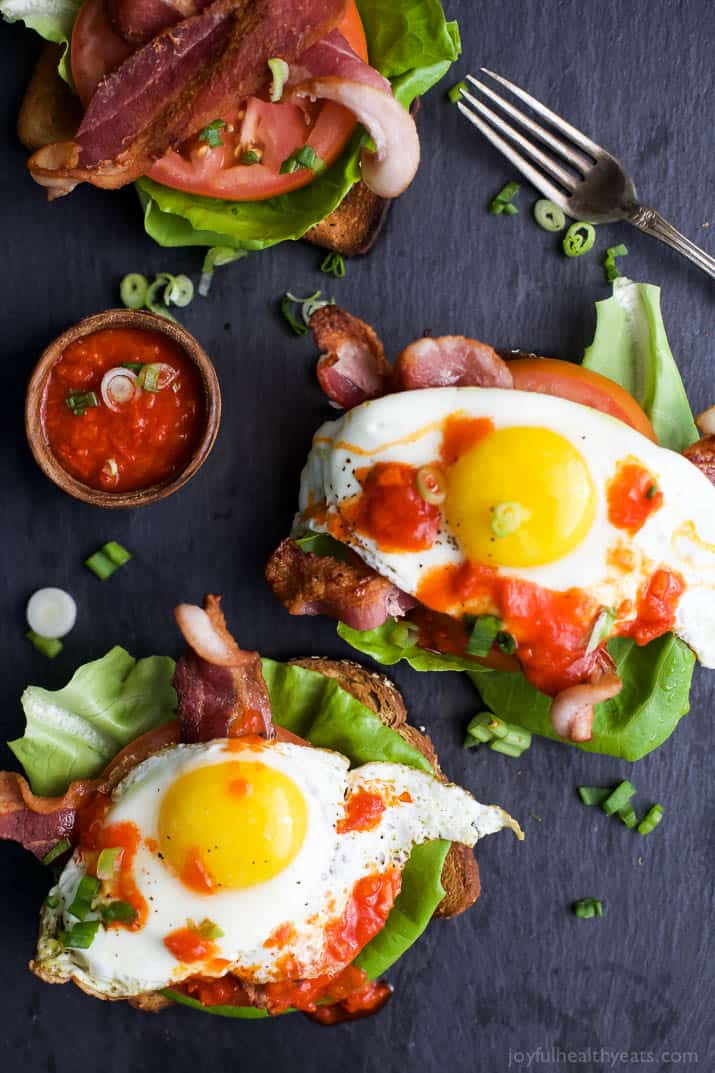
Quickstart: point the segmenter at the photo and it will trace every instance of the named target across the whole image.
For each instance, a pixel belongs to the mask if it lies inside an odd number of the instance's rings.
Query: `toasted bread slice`
[[[377,715],[384,724],[397,732],[405,740],[419,750],[431,765],[437,777],[444,782],[448,781],[441,770],[431,739],[409,724],[403,698],[394,684],[384,676],[350,660],[333,660],[313,657],[290,662],[337,680],[342,687]],[[472,850],[468,847],[453,842],[445,860],[442,877],[445,896],[435,912],[435,917],[446,918],[460,914],[475,902],[480,892],[480,881],[478,865]]]
[[[381,232],[392,201],[379,197],[370,191],[361,180],[354,186],[336,209],[327,217],[308,231],[304,236],[306,240],[315,245],[348,256],[362,255],[369,251]]]
[[[82,109],[78,99],[67,84],[60,78],[57,67],[62,53],[60,46],[48,43],[43,49],[25,93],[18,116],[17,131],[21,143],[31,152],[51,143],[69,140],[74,136],[80,122]]]

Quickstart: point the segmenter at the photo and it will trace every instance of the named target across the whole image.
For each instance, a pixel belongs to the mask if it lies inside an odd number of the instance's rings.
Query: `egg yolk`
[[[450,469],[445,510],[447,521],[469,560],[497,566],[530,567],[555,561],[572,552],[587,534],[593,522],[596,508],[596,493],[584,458],[568,439],[548,429],[533,427],[511,427],[494,430],[465,452]]]
[[[159,818],[159,849],[164,858],[185,884],[202,893],[211,893],[221,889],[241,889],[269,880],[287,867],[299,851],[307,830],[308,812],[305,799],[295,783],[283,773],[258,762],[237,760],[203,767],[181,776],[167,790],[161,803]]]

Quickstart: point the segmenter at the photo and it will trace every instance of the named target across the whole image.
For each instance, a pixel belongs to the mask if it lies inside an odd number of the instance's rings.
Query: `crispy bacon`
[[[715,486],[715,434],[710,434],[705,436],[694,444],[687,448],[683,453],[710,481]]]
[[[343,408],[348,409],[369,399],[382,396],[390,389],[393,368],[386,359],[382,342],[370,325],[332,304],[317,310],[309,320],[316,344],[321,352],[317,367],[317,376],[321,387],[330,400]]]
[[[193,605],[180,605],[175,612],[177,623],[190,649],[177,663],[174,684],[179,699],[178,712],[183,741],[192,742],[254,734],[269,738],[274,736],[270,701],[258,654],[240,649],[228,630],[220,606],[220,597],[207,595],[203,610]]]
[[[342,18],[346,0],[214,0],[202,12],[166,29],[131,55],[96,88],[74,142],[45,147],[31,157],[29,166],[33,177],[55,197],[68,192],[84,180],[105,188],[118,188],[143,175],[166,150],[182,142],[219,116],[234,114],[238,100],[255,94],[267,81],[267,59],[280,55],[290,64],[329,32]]]
[[[303,82],[326,77],[337,77],[353,82],[358,82],[392,94],[391,83],[357,55],[344,37],[338,30],[333,30],[299,57],[296,62],[290,66],[289,87],[294,88]]]
[[[478,341],[461,336],[444,336],[436,338],[421,338],[407,346],[398,357],[395,370],[395,379],[397,390],[405,390],[449,386],[471,386],[513,388],[513,379],[507,365],[491,347]]]
[[[374,571],[355,556],[353,561],[345,563],[328,556],[322,556],[302,551],[294,540],[288,539],[282,542],[270,557],[266,569],[266,578],[270,587],[289,612],[294,615],[326,615],[338,618],[352,628],[363,630],[378,628],[389,616],[400,617],[417,602]]]
[[[143,735],[124,748],[110,763],[98,779],[74,781],[62,797],[43,797],[33,794],[26,780],[16,772],[0,772],[0,838],[19,842],[40,859],[63,838],[73,839],[78,811],[96,791],[109,793],[134,766],[156,751],[179,740],[179,724],[173,721]]]
[[[604,648],[597,652],[597,663],[589,681],[569,687],[556,696],[552,701],[550,715],[553,728],[560,737],[575,743],[582,743],[591,740],[595,705],[610,699],[619,694],[622,688],[622,681],[616,671],[614,663]]]

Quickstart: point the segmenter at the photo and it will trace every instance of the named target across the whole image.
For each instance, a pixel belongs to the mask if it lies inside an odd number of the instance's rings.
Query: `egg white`
[[[258,984],[285,977],[279,961],[288,953],[300,964],[300,977],[313,978],[325,970],[325,926],[341,915],[359,878],[405,864],[414,845],[440,838],[474,844],[478,838],[507,826],[519,827],[499,807],[480,805],[465,789],[443,784],[425,772],[392,763],[371,763],[349,772],[349,761],[339,753],[283,742],[266,743],[260,752],[221,740],[206,744],[172,746],[142,762],[116,787],[106,824],[129,821],[137,825],[144,840],[158,839],[158,818],[163,795],[179,776],[203,766],[244,759],[267,764],[291,778],[301,791],[308,809],[307,834],[296,856],[278,876],[252,887],[202,896],[187,888],[143,840],[134,859],[133,877],[148,904],[148,920],[140,930],[100,927],[89,949],[59,949],[53,935],[59,927],[70,927],[75,921],[67,912],[85,870],[81,849],[70,859],[53,891],[60,906],[46,911],[37,959],[45,974],[58,979],[73,979],[92,993],[108,997],[125,997],[163,988],[195,974],[212,975],[198,963],[180,965],[165,946],[162,938],[192,921],[208,918],[222,930],[214,956],[231,962],[231,972]],[[336,833],[337,821],[343,816],[346,796],[362,785],[393,791],[379,823],[370,830]],[[293,926],[295,937],[279,948],[266,947],[266,940],[285,922]],[[396,800],[406,790],[410,801]]]
[[[547,428],[560,434],[579,450],[588,466],[598,499],[594,521],[584,540],[569,554],[553,562],[533,567],[500,567],[499,574],[521,578],[557,592],[575,588],[586,590],[603,606],[617,606],[624,600],[634,600],[645,582],[659,566],[679,571],[688,587],[677,608],[675,632],[692,647],[705,667],[715,667],[715,487],[687,458],[655,444],[623,422],[593,409],[567,400],[531,392],[484,388],[436,388],[394,394],[357,406],[337,420],[325,423],[317,432],[302,477],[296,527],[328,532],[328,524],[316,521],[311,508],[318,502],[340,514],[341,503],[362,491],[354,471],[379,462],[399,462],[420,466],[439,459],[443,421],[453,413],[490,418],[497,429],[518,426]],[[370,537],[352,530],[348,542],[365,562],[406,592],[416,596],[421,578],[433,567],[462,562],[464,557],[457,541],[444,522],[432,548],[416,552],[383,552]],[[618,463],[633,456],[653,473],[664,501],[633,537],[614,527],[608,519],[607,483],[615,475]],[[623,572],[607,562],[608,550],[625,546],[635,553],[633,569]]]

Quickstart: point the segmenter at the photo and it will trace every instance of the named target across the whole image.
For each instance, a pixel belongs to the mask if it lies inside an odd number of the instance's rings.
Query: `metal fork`
[[[472,75],[466,75],[468,82],[531,135],[531,140],[462,86],[458,107],[460,111],[540,192],[563,210],[568,216],[595,224],[626,220],[645,233],[665,243],[689,259],[715,279],[715,260],[683,235],[655,210],[639,202],[634,184],[619,161],[573,126],[526,92],[505,78],[485,68],[480,69],[525,103],[564,138],[557,136]],[[540,148],[536,141],[549,148],[570,166]]]

